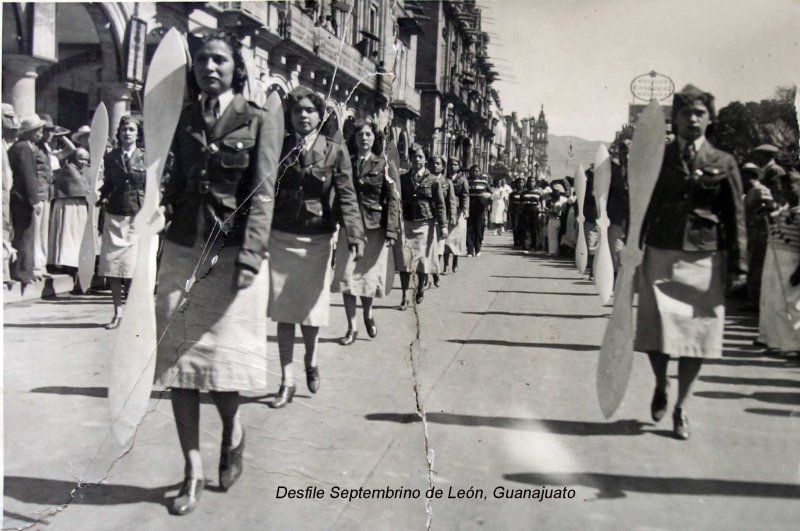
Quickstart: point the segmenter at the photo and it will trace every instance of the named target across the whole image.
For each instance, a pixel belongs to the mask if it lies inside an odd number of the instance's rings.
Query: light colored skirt
[[[668,250],[646,247],[643,262],[639,270],[639,293],[635,343],[635,350],[646,352],[661,352],[678,357],[721,358],[722,352],[725,306],[725,295],[723,270],[724,256],[722,252]]]
[[[262,391],[266,389],[267,369],[267,320],[264,310],[267,303],[268,275],[266,262],[262,262],[259,273],[248,288],[237,290],[233,284],[239,247],[225,247],[210,251],[201,262],[204,243],[201,239],[193,249],[165,240],[159,268],[156,304],[157,332],[159,339],[156,369],[156,381],[166,387],[221,391]],[[187,281],[194,274],[195,281],[186,293]]]
[[[133,226],[133,216],[124,216],[105,213],[103,233],[98,270],[98,274],[106,277],[127,278],[133,278],[138,254],[138,245],[139,237]]]
[[[457,223],[449,225],[449,232],[447,237],[445,240],[445,247],[453,254],[457,256],[462,256],[466,255],[466,241],[467,221],[465,217],[459,216]]]
[[[548,217],[547,222],[548,255],[559,255],[559,235],[561,224],[560,218]]]
[[[438,247],[435,220],[417,221],[409,221],[404,222],[405,240],[402,248],[403,260],[403,267],[402,271],[410,273],[438,273],[438,258],[437,253]]]
[[[493,201],[491,208],[490,219],[490,223],[495,224],[504,224],[506,220],[506,206],[504,200]]]
[[[768,244],[762,276],[760,299],[759,326],[759,340],[774,349],[784,352],[800,351],[800,331],[794,327],[794,323],[800,323],[800,312],[797,307],[800,302],[800,286],[790,286],[790,277],[795,270],[800,259],[800,250],[780,242],[770,241]]]
[[[385,230],[381,228],[367,230],[364,256],[356,263],[349,252],[345,228],[340,227],[336,251],[336,266],[330,290],[335,293],[343,293],[355,296],[383,298],[388,293],[387,282],[389,272],[394,275],[393,255],[385,244]]]
[[[332,273],[330,266],[334,234],[310,235],[298,235],[272,229],[269,244],[269,260],[270,288],[267,316],[274,321],[281,323],[293,323],[316,327],[327,326],[329,321],[330,290]]]
[[[577,245],[578,233],[578,226],[574,208],[571,205],[568,210],[566,221],[566,227],[561,242],[562,245],[575,249]]]
[[[58,266],[78,267],[80,250],[88,215],[88,208],[85,198],[68,198],[54,200],[51,209],[49,237],[48,262]]]

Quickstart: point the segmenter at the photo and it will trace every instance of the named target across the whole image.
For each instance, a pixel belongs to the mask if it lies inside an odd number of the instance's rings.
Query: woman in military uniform
[[[205,482],[199,442],[199,417],[200,391],[209,391],[223,422],[219,468],[219,488],[224,491],[234,484],[242,472],[245,435],[238,413],[239,391],[264,391],[266,387],[267,357],[266,340],[267,268],[264,262],[269,241],[279,150],[283,134],[282,117],[273,115],[249,102],[241,95],[247,78],[240,42],[231,33],[221,32],[208,36],[194,56],[192,78],[201,96],[182,111],[173,142],[174,161],[165,186],[164,201],[168,220],[159,272],[156,308],[159,341],[156,374],[158,381],[170,389],[177,430],[186,465],[184,484],[169,508],[173,514],[185,514],[195,509]]]
[[[321,385],[317,357],[319,327],[328,325],[331,278],[330,264],[337,222],[341,222],[346,233],[347,246],[355,262],[362,258],[364,246],[364,226],[353,181],[350,157],[338,130],[328,134],[324,131],[325,104],[321,97],[306,87],[298,87],[290,93],[287,100],[289,133],[283,143],[279,181],[269,250],[270,262],[270,286],[268,316],[278,323],[277,330],[282,376],[282,381],[277,397],[269,406],[279,409],[291,401],[296,391],[293,375],[293,350],[296,324],[300,325],[305,347],[306,382],[310,391],[315,394]]]
[[[445,175],[445,166],[444,159],[439,156],[433,156],[430,162],[430,171],[439,180],[439,185],[443,192],[449,231],[451,226],[455,225],[457,208],[457,200],[452,182]],[[440,278],[439,276],[440,270],[443,274],[443,257],[445,250],[446,242],[446,238],[439,238],[437,243],[436,260],[433,265],[433,271],[431,275],[433,284],[436,288],[440,286]]]
[[[98,205],[103,205],[105,210],[98,274],[106,277],[110,285],[114,310],[114,317],[104,328],[113,330],[118,327],[122,317],[122,281],[129,282],[133,276],[138,254],[138,236],[133,225],[133,219],[140,209],[144,198],[146,171],[144,153],[141,146],[143,139],[141,121],[131,116],[124,116],[119,123],[116,136],[118,146],[104,156],[104,180],[99,192],[100,197]]]
[[[426,156],[421,146],[414,144],[410,150],[412,169],[401,176],[402,211],[404,219],[405,243],[402,250],[404,263],[400,276],[403,293],[400,307],[401,311],[407,309],[407,293],[410,283],[411,274],[417,273],[418,277],[415,300],[418,305],[423,301],[425,275],[433,272],[437,255],[437,225],[440,233],[438,237],[447,238],[448,230],[444,194],[437,178],[426,169]]]
[[[746,269],[746,239],[741,181],[735,160],[731,155],[715,148],[705,137],[706,128],[714,118],[714,97],[689,85],[674,96],[672,118],[678,136],[666,148],[663,164],[650,201],[643,228],[644,256],[639,276],[639,298],[635,350],[647,352],[657,382],[651,404],[651,417],[657,422],[666,414],[668,403],[667,365],[671,356],[678,357],[678,394],[673,413],[673,434],[678,439],[689,439],[689,425],[684,406],[704,359],[722,357],[726,284],[744,284]]]
[[[363,309],[363,318],[367,333],[372,338],[376,337],[378,330],[372,310],[373,297],[383,298],[387,291],[387,271],[395,272],[390,250],[397,240],[399,227],[399,214],[398,169],[383,154],[382,139],[373,121],[357,120],[354,125],[354,132],[351,143],[353,179],[365,228],[365,244],[364,255],[357,263],[350,254],[347,244],[347,234],[344,227],[340,227],[338,243],[336,249],[336,266],[331,291],[342,292],[348,328],[340,343],[345,346],[353,343],[358,335],[355,319],[356,315],[357,297],[361,298]]]
[[[447,179],[451,184],[453,191],[453,205],[455,209],[455,219],[449,219],[449,233],[446,239],[443,260],[443,273],[448,273],[449,258],[452,254],[452,273],[457,273],[459,256],[466,255],[467,221],[469,214],[469,187],[466,177],[459,173],[460,165],[458,159],[452,157],[449,161],[449,168],[447,174]]]

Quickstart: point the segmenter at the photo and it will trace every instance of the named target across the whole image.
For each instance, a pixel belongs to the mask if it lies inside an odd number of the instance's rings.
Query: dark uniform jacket
[[[736,163],[731,155],[715,148],[706,139],[689,168],[682,159],[677,139],[667,146],[662,167],[647,212],[642,234],[646,244],[655,248],[690,251],[727,251],[728,269],[734,273],[745,273],[747,269],[746,234],[741,181]]]
[[[241,246],[236,262],[258,273],[267,251],[272,220],[278,160],[278,149],[283,129],[271,126],[269,113],[246,100],[241,94],[237,94],[210,130],[207,132],[200,101],[187,106],[182,112],[173,141],[173,163],[165,184],[164,204],[168,206],[169,222],[166,234],[168,240],[186,246],[193,246],[198,238],[207,238],[216,225],[225,235],[225,245]]]
[[[105,202],[105,210],[108,214],[130,216],[135,215],[141,208],[144,199],[146,175],[146,167],[143,150],[135,148],[131,157],[127,164],[125,163],[122,150],[118,147],[104,156],[104,180],[100,190],[100,200]]]
[[[450,180],[452,181],[455,194],[458,200],[457,215],[462,215],[466,218],[469,217],[469,209],[470,205],[469,194],[469,186],[467,178],[463,174],[458,174]]]
[[[71,162],[66,162],[62,164],[61,169],[55,173],[54,180],[54,199],[80,198],[85,199],[88,191],[86,182],[80,170]]]
[[[38,184],[38,197],[40,201],[49,201],[51,197],[51,190],[53,175],[50,158],[47,150],[41,145],[36,145],[35,156]]]
[[[308,152],[303,152],[298,145],[296,134],[287,136],[284,140],[281,156],[282,163],[277,184],[275,211],[272,228],[294,234],[320,235],[335,232],[338,222],[343,223],[348,239],[348,246],[364,241],[364,226],[352,177],[352,167],[348,152],[343,142],[338,138],[319,134]]]
[[[432,174],[426,169],[421,177],[413,169],[401,176],[402,204],[403,218],[408,221],[422,221],[436,219],[440,229],[447,229],[447,221],[444,194],[437,177]]]
[[[458,201],[452,181],[448,179],[444,174],[438,175],[439,184],[443,192],[445,203],[446,217],[449,224],[455,224],[457,220],[458,210]]]
[[[35,205],[40,201],[38,195],[38,180],[36,162],[36,151],[40,149],[32,142],[25,140],[20,140],[11,146],[8,151],[9,162],[13,173],[13,182],[11,190],[11,201],[19,205],[26,205],[32,210]]]
[[[361,210],[365,228],[369,230],[383,228],[386,233],[386,238],[398,239],[399,225],[399,194],[397,184],[399,177],[397,168],[384,157],[370,153],[368,158],[362,164],[357,156],[352,159],[353,179]]]

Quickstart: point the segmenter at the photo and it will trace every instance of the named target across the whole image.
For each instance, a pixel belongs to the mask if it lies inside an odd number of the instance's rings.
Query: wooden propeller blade
[[[113,430],[118,442],[124,446],[131,444],[136,431],[146,412],[153,382],[157,341],[156,332],[154,293],[156,266],[157,233],[160,229],[160,217],[158,210],[160,181],[183,103],[186,78],[186,58],[182,35],[174,27],[166,34],[156,50],[148,70],[144,96],[144,134],[146,145],[145,156],[147,167],[145,196],[142,207],[134,219],[134,226],[139,236],[138,253],[135,272],[126,304],[125,315],[118,330],[111,361],[111,381],[109,387],[109,400]]]
[[[625,394],[633,361],[633,301],[635,273],[643,258],[643,253],[638,245],[645,214],[663,162],[665,143],[665,124],[662,110],[656,101],[652,101],[640,116],[633,138],[628,163],[630,206],[630,219],[627,242],[620,256],[621,264],[616,286],[613,312],[605,332],[598,361],[597,378],[597,390],[600,407],[605,418],[610,418],[619,406]]]
[[[599,237],[597,250],[594,260],[594,270],[595,284],[603,304],[607,304],[611,299],[613,291],[614,278],[613,263],[608,238],[608,229],[610,222],[607,213],[607,202],[611,179],[611,160],[607,148],[601,144],[597,152],[595,160],[594,187],[594,194],[597,202],[598,212],[597,224]]]
[[[576,246],[576,266],[579,273],[584,275],[588,262],[588,250],[584,230],[585,217],[583,211],[583,206],[586,195],[587,181],[586,175],[582,165],[578,165],[575,174],[575,185],[578,209],[577,223],[578,227],[578,240]]]
[[[108,139],[108,132],[109,126],[106,106],[102,102],[97,105],[92,121],[89,140],[90,152],[90,165],[86,174],[86,181],[88,192],[86,197],[88,206],[86,223],[79,253],[78,275],[80,287],[83,293],[89,289],[94,273],[96,254],[95,225],[94,221],[95,215],[96,191],[97,179],[105,152]]]

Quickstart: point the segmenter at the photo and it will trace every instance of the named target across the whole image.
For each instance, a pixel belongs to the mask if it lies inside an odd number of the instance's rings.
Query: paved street
[[[321,331],[321,392],[310,395],[300,369],[296,400],[283,410],[268,409],[264,395],[245,396],[242,412],[247,434],[246,467],[242,478],[228,494],[217,490],[220,422],[211,402],[202,404],[202,453],[210,482],[195,513],[180,518],[168,515],[166,505],[182,480],[183,464],[168,398],[155,400],[130,453],[116,461],[101,485],[78,488],[79,480],[95,481],[104,463],[92,459],[109,429],[105,386],[113,333],[102,328],[112,314],[110,296],[72,296],[5,306],[5,459],[4,528],[67,529],[394,529],[424,530],[429,520],[433,529],[795,529],[800,518],[800,365],[782,358],[761,356],[752,345],[755,323],[752,315],[730,315],[725,341],[725,358],[706,363],[687,409],[693,436],[686,443],[672,439],[669,417],[656,426],[648,418],[653,379],[646,358],[637,354],[626,399],[613,419],[605,422],[596,403],[594,378],[598,347],[611,308],[602,306],[591,285],[569,262],[513,252],[510,235],[488,236],[482,257],[461,259],[461,270],[427,293],[417,311],[398,312],[399,290],[377,304],[378,337],[372,341],[365,334],[350,348],[336,344],[346,327],[340,296],[332,296],[331,326]],[[418,499],[342,499],[333,493],[357,488],[420,490]],[[536,489],[572,499],[495,499],[495,492]],[[269,393],[275,393],[280,381],[274,323],[270,328]],[[325,491],[320,499],[278,499],[280,491],[310,488]],[[443,495],[425,504],[429,480]],[[296,357],[302,369],[302,345],[296,344]],[[478,498],[457,499],[459,489]]]

